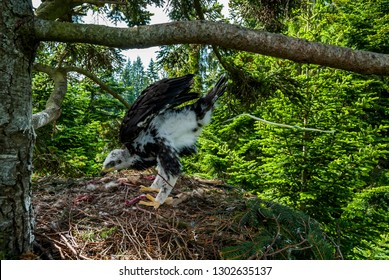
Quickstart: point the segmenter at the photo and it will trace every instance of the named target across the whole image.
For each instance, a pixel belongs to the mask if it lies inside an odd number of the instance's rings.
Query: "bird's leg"
[[[149,187],[141,186],[140,191],[143,192],[159,192],[161,188],[163,181],[163,179],[158,175],[157,175],[154,180],[151,186]],[[157,166],[157,172],[159,168]]]
[[[156,167],[157,175],[156,174],[155,178],[151,186],[149,187],[151,188],[160,190],[159,189],[161,188],[163,180],[165,180],[159,175],[160,173],[160,167],[158,166]]]
[[[178,178],[178,176],[172,176],[166,180],[163,181],[162,186],[156,198],[155,197],[155,201],[161,204],[163,204],[168,198],[168,197],[172,190]]]
[[[152,191],[156,191],[155,190],[159,192],[156,198],[155,198],[149,194],[146,194],[146,198],[150,201],[149,202],[145,201],[140,201],[139,204],[147,206],[151,206],[155,208],[156,210],[161,205],[164,203],[171,205],[173,201],[173,198],[167,196],[171,193],[171,192],[178,178],[178,176],[172,176],[168,179],[163,178],[159,173],[153,184],[156,182],[158,178],[161,178],[157,181],[161,183],[161,185],[159,188],[145,188],[145,187],[142,189],[149,191],[153,189]]]
[[[153,187],[153,191],[157,190],[159,192],[156,198],[153,197],[149,194],[146,195],[146,198],[151,201],[147,202],[148,201],[140,201],[139,204],[147,206],[153,206],[156,210],[161,204],[165,203],[169,205],[173,203],[173,198],[167,196],[171,193],[171,192],[178,178],[178,176],[169,176],[167,180],[160,174],[158,174],[153,184],[156,183],[161,184],[158,188],[154,188]],[[142,188],[145,190],[150,191],[152,188]]]
[[[155,199],[151,202],[146,205],[152,206],[156,209],[166,201],[174,186],[179,176],[181,167],[178,156],[176,151],[172,149],[169,145],[161,145],[159,154],[157,158],[158,165],[157,170],[158,170],[158,174],[156,178],[151,187],[155,188],[159,188],[159,192]]]

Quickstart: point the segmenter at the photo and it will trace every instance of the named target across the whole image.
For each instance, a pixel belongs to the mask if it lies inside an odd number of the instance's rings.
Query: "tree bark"
[[[30,251],[34,237],[33,232],[33,214],[31,200],[32,148],[33,150],[34,132],[31,124],[32,106],[31,81],[31,69],[36,47],[33,35],[33,18],[31,2],[26,0],[12,0],[6,1],[0,0],[0,7],[2,14],[0,21],[0,32],[1,36],[0,45],[0,155],[0,258],[15,258],[21,254]],[[21,25],[27,29],[21,30]]]
[[[244,28],[229,24],[201,20],[197,21],[187,21],[128,28],[119,28],[87,24],[77,24],[54,21],[49,21],[37,18],[35,22],[35,32],[37,37],[43,41],[74,42],[95,44],[126,49],[131,48],[145,48],[155,46],[177,44],[208,44],[230,49],[252,52],[291,60],[302,63],[309,63],[347,70],[363,74],[389,75],[389,55],[364,51],[353,50],[348,48],[313,42],[278,34]]]

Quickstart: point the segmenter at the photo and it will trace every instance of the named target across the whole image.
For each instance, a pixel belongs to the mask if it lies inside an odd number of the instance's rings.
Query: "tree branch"
[[[290,125],[278,123],[273,122],[262,119],[246,113],[243,113],[233,118],[229,119],[223,122],[228,122],[233,120],[242,116],[246,116],[266,124],[275,126],[293,129],[296,129],[304,131],[312,131],[317,132],[334,134],[337,131],[333,130],[324,130],[312,128],[303,127],[296,125]]]
[[[55,20],[62,17],[70,12],[72,8],[78,5],[76,2],[75,4],[73,0],[47,0],[41,3],[41,4],[37,9],[35,13],[38,17],[43,18],[41,19]]]
[[[46,73],[51,77],[54,82],[54,89],[46,103],[46,106],[44,110],[38,113],[33,114],[32,119],[32,124],[35,130],[59,118],[61,111],[61,105],[67,90],[67,73],[60,68],[55,69],[45,65],[39,64],[34,65],[34,70]]]
[[[102,90],[105,91],[110,94],[117,99],[125,106],[129,109],[131,106],[124,98],[113,90],[102,81],[95,75],[90,72],[78,67],[65,67],[64,69],[68,72],[77,72],[87,77],[99,85]]]
[[[73,0],[73,2],[81,5],[82,4],[91,4],[97,6],[103,6],[106,4],[124,5],[126,5],[127,4],[125,0]]]
[[[115,92],[108,86],[101,81],[98,77],[87,71],[81,68],[77,67],[65,67],[53,68],[39,63],[34,65],[34,70],[46,73],[53,79],[54,83],[54,90],[51,94],[46,103],[45,109],[43,111],[33,114],[32,119],[32,123],[35,130],[59,118],[61,113],[61,106],[64,98],[67,91],[67,73],[72,72],[76,72],[81,74],[89,78],[101,87],[101,89],[107,92],[117,99],[128,108],[131,107],[127,101],[121,96]]]
[[[74,7],[79,6],[83,4],[89,4],[101,7],[107,4],[125,5],[127,1],[123,0],[47,0],[42,2],[40,6],[37,8],[36,13],[37,17],[48,20],[55,20],[59,18],[62,18],[70,13]]]
[[[43,41],[75,42],[96,44],[126,49],[133,48],[145,48],[154,46],[178,44],[205,44],[216,45],[224,48],[257,53],[290,60],[301,63],[310,63],[366,74],[389,75],[389,55],[378,53],[354,50],[348,48],[314,42],[278,34],[244,28],[234,25],[219,22],[203,21],[187,21],[127,28],[119,28],[87,24],[76,24],[44,20],[35,18],[35,31],[37,39]]]

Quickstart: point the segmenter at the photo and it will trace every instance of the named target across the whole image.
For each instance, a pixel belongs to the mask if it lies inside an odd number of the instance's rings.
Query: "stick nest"
[[[162,205],[157,211],[150,207],[138,205],[135,198],[140,197],[140,186],[150,186],[153,180],[153,174],[137,174],[128,171],[101,178],[65,179],[49,177],[39,178],[33,182],[33,202],[36,216],[35,243],[34,256],[43,259],[127,259],[132,260],[155,259],[221,259],[220,251],[223,246],[227,246],[245,238],[242,234],[235,230],[233,224],[236,211],[244,205],[241,192],[219,181],[196,179],[183,176],[178,181],[171,194],[175,199],[176,207]]]

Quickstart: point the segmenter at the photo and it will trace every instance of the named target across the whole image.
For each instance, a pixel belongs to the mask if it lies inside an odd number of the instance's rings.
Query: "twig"
[[[147,214],[153,215],[157,217],[157,218],[162,220],[166,220],[166,218],[159,214],[155,212],[152,212],[138,206],[138,204],[134,205],[136,206],[136,209],[141,211]]]
[[[263,256],[265,257],[269,254],[267,254],[273,246],[275,243],[277,239],[280,234],[281,228],[279,223],[278,220],[281,214],[280,214],[275,218],[274,219],[277,225],[277,232],[275,236],[272,241],[272,242],[268,247],[267,245],[267,249],[264,253]]]
[[[158,232],[156,231],[154,226],[151,226],[151,230],[153,231],[155,235],[155,239],[157,244],[157,248],[161,251],[161,246],[158,234]]]
[[[74,248],[69,242],[66,237],[61,234],[59,234],[61,239],[64,241],[66,246],[71,250],[74,255],[78,258],[78,254],[76,250]]]
[[[65,259],[65,257],[60,246],[59,246],[55,243],[53,243],[54,247],[58,249],[59,253],[60,253],[61,259]]]
[[[40,243],[35,240],[33,243],[34,247],[36,247],[43,253],[41,254],[45,254],[49,260],[54,260],[54,259],[49,251],[44,248]],[[37,233],[36,235],[38,235]]]
[[[136,239],[134,240],[131,235],[124,227],[116,217],[118,224],[121,228],[124,236],[122,237],[126,236],[131,242],[134,246],[132,247],[136,252],[137,253],[139,258],[142,258],[142,256],[139,249],[139,246],[135,246],[135,245],[139,245],[138,239]],[[131,227],[132,233],[133,231],[134,236],[137,236],[137,231],[134,230],[132,223],[129,223],[129,224]],[[124,243],[123,241],[122,243]]]
[[[250,114],[244,113],[232,118],[227,120],[224,122],[228,122],[233,120],[242,116],[247,116],[251,118],[266,124],[271,125],[287,128],[303,130],[304,131],[312,131],[326,133],[330,133],[332,134],[336,132],[335,130],[323,130],[312,128],[301,127],[296,125],[289,125],[277,123],[265,120],[252,115]]]
[[[267,256],[271,256],[279,253],[288,249],[292,249],[297,251],[300,250],[304,250],[312,248],[312,245],[307,246],[302,248],[299,248],[297,247],[307,242],[307,239],[305,239],[300,242],[296,244],[290,245],[288,245],[284,247],[279,249],[280,250],[275,251],[272,253],[265,255]]]

